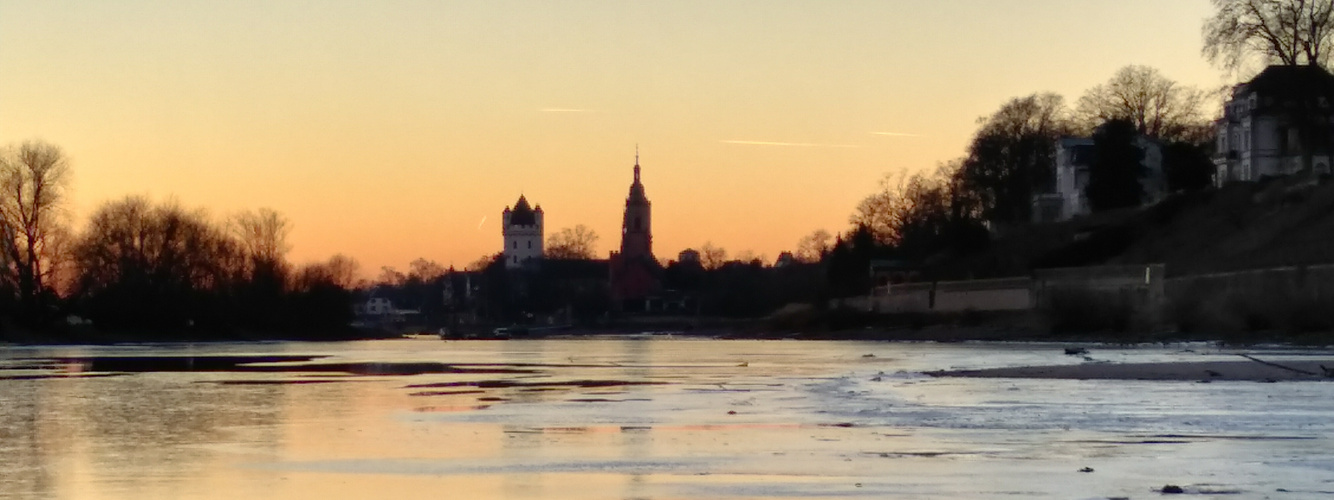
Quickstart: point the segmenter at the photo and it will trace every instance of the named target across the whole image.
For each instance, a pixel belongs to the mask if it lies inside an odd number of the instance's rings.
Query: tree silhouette
[[[700,257],[700,263],[706,269],[711,270],[721,268],[727,261],[727,253],[726,249],[715,245],[711,242],[707,242],[699,249]]]
[[[1184,86],[1165,77],[1155,68],[1139,65],[1131,65],[1119,69],[1108,82],[1092,87],[1079,99],[1076,109],[1077,118],[1090,129],[1097,125],[1112,119],[1126,119],[1133,123],[1140,134],[1167,141],[1198,140],[1201,135],[1208,135],[1212,125],[1201,109],[1205,101],[1205,93],[1197,88]]]
[[[1047,190],[1053,182],[1052,168],[1055,150],[1055,140],[1074,131],[1061,97],[1050,92],[1013,99],[1003,105],[996,113],[982,120],[982,125],[969,147],[968,155],[959,172],[961,186],[975,204],[980,216],[985,220],[1005,224],[1023,224],[1030,219],[1032,193]]]
[[[1205,22],[1203,29],[1204,41],[1202,52],[1211,63],[1233,71],[1240,71],[1251,61],[1289,65],[1326,65],[1334,40],[1334,0],[1212,0],[1216,13]]]
[[[810,234],[801,238],[798,242],[795,257],[798,261],[808,263],[819,262],[832,249],[833,243],[833,236],[827,231],[823,229],[819,229],[814,231]]]
[[[1163,165],[1169,191],[1197,190],[1211,186],[1216,168],[1210,156],[1212,144],[1195,144],[1183,142],[1175,142],[1162,146]]]
[[[409,271],[407,275],[407,281],[419,283],[428,283],[433,282],[444,276],[448,271],[445,267],[433,261],[422,258],[417,258],[409,264]]]
[[[1139,179],[1143,173],[1142,152],[1136,145],[1136,127],[1130,120],[1116,119],[1105,123],[1094,133],[1094,156],[1089,173],[1089,181],[1084,190],[1093,211],[1099,211],[1136,206],[1143,200],[1143,188]]]
[[[17,290],[20,307],[20,320],[32,326],[45,322],[51,314],[50,308],[55,297],[54,280],[59,269],[67,260],[64,245],[68,232],[64,210],[66,202],[70,170],[67,159],[59,147],[40,141],[28,141],[16,147],[10,146],[0,153],[0,242],[3,246],[3,258],[6,269],[5,280]]]
[[[592,230],[581,224],[572,228],[564,228],[548,237],[545,250],[545,258],[566,260],[577,259],[596,259],[596,246],[599,236]]]

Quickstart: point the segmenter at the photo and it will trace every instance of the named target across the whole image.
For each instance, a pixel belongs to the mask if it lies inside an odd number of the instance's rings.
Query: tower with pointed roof
[[[652,252],[651,213],[651,204],[646,196],[644,186],[641,181],[641,169],[637,151],[633,170],[634,176],[625,204],[620,251],[612,253],[609,260],[611,285],[614,301],[618,306],[631,311],[648,309],[647,301],[660,290],[659,276],[662,270]]]
[[[640,177],[641,168],[636,153],[636,160],[633,169],[633,179],[625,205],[620,252],[624,257],[632,259],[644,258],[653,259],[651,228],[651,204],[647,198]]]
[[[507,269],[521,268],[529,260],[542,258],[544,254],[543,244],[544,230],[543,221],[544,215],[541,206],[532,207],[522,194],[513,208],[506,207],[502,214],[502,230],[504,245],[502,256]]]

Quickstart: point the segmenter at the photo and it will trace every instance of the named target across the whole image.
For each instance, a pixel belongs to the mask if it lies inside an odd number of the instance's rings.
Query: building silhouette
[[[523,267],[531,260],[543,258],[544,252],[543,246],[544,230],[543,221],[544,215],[540,204],[533,209],[522,194],[512,210],[507,206],[502,214],[502,230],[504,245],[502,254],[506,269],[515,269]]]
[[[662,270],[652,251],[651,214],[651,204],[646,195],[641,179],[641,168],[636,154],[632,183],[625,204],[620,250],[612,252],[609,261],[611,286],[614,305],[630,311],[651,309],[649,302],[652,296],[660,290],[660,277]]]

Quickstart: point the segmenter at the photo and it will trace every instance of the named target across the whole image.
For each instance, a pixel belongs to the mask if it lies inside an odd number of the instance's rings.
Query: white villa
[[[1334,109],[1330,106],[1334,91],[1334,76],[1321,67],[1312,65],[1270,66],[1250,81],[1233,87],[1231,99],[1225,103],[1223,117],[1216,122],[1215,184],[1220,186],[1229,181],[1252,181],[1263,177],[1288,175],[1301,171],[1304,165],[1303,154],[1309,153],[1313,173],[1330,173],[1330,144],[1334,142],[1330,125],[1334,120]],[[1311,144],[1303,146],[1302,123],[1319,131],[1309,135]]]
[[[1089,181],[1089,172],[1094,157],[1094,140],[1087,137],[1063,137],[1057,141],[1054,166],[1055,182],[1051,192],[1034,195],[1032,216],[1034,222],[1053,222],[1066,220],[1092,212],[1085,191]],[[1166,181],[1163,168],[1161,146],[1157,141],[1139,135],[1134,142],[1142,153],[1141,163],[1145,170],[1140,180],[1144,190],[1143,203],[1150,204],[1160,201],[1167,194]]]

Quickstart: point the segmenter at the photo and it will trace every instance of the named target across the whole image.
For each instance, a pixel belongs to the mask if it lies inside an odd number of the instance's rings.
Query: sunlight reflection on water
[[[1333,489],[1334,383],[1292,383],[935,379],[920,374],[928,370],[1084,362],[1053,345],[934,344],[602,338],[598,339],[488,342],[392,341],[36,348],[6,347],[0,356],[0,498],[305,498],[424,497],[493,498],[1074,498],[1137,497],[1170,482],[1191,491],[1234,491],[1257,497],[1283,490],[1312,493]],[[1096,360],[1148,362],[1236,358],[1206,345],[1091,349]],[[249,356],[310,356],[249,364]],[[59,378],[92,374],[114,366],[118,377]],[[1271,360],[1309,353],[1268,351]],[[184,366],[157,357],[190,357]]]

